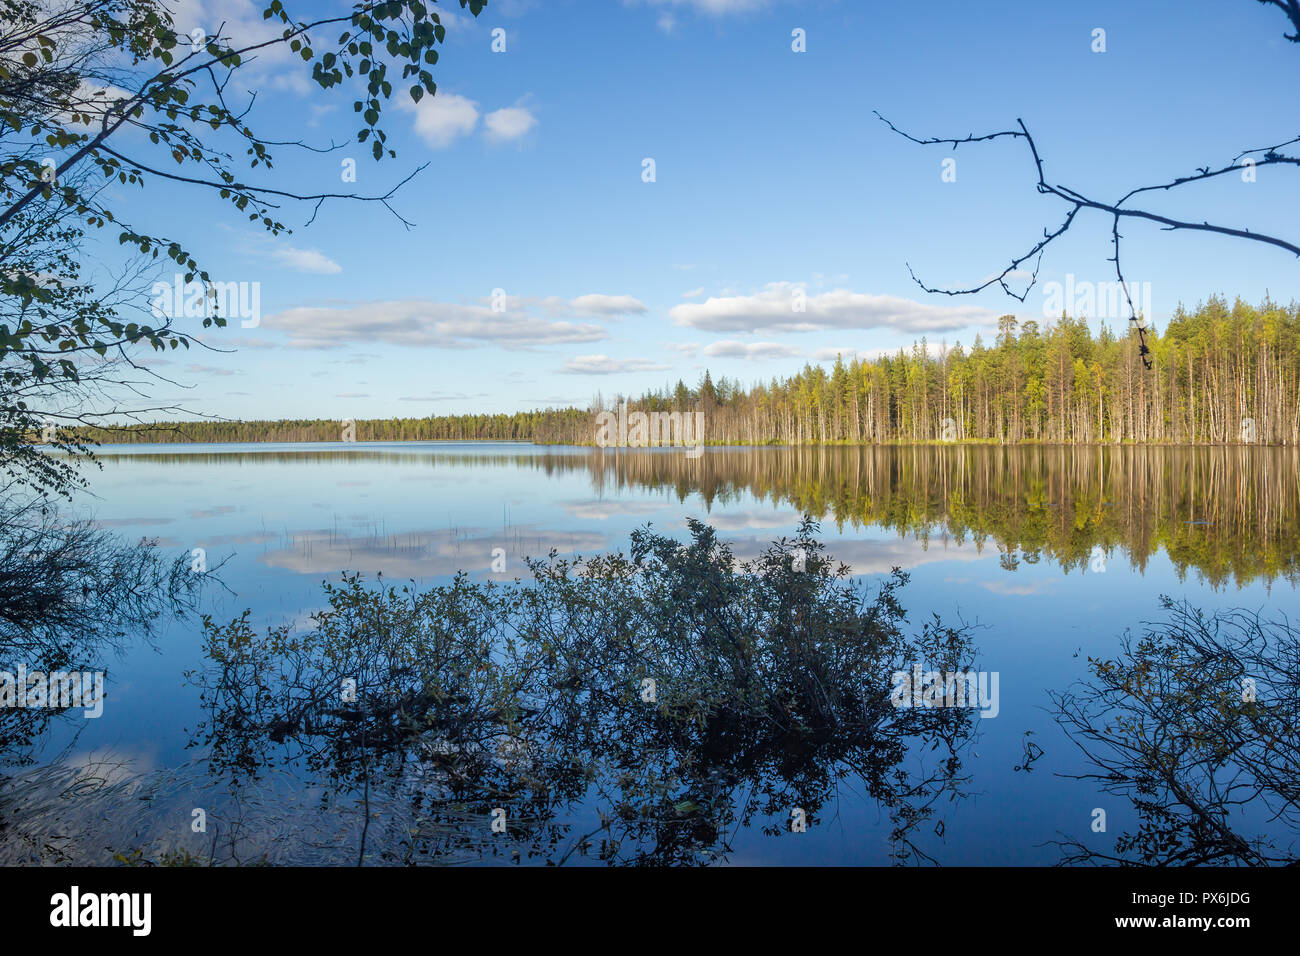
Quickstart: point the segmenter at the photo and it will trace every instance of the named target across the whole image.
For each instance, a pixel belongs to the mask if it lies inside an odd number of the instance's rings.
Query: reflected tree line
[[[742,564],[705,524],[693,521],[685,543],[643,529],[633,533],[628,552],[570,561],[553,554],[530,564],[531,578],[504,585],[462,577],[434,588],[396,587],[350,574],[324,590],[325,606],[307,625],[255,630],[246,614],[228,622],[201,615],[204,663],[188,673],[203,718],[192,730],[193,765],[129,779],[55,764],[28,766],[59,709],[0,709],[0,861],[12,863],[432,863],[490,859],[519,862],[700,865],[728,859],[741,829],[759,829],[776,839],[827,824],[847,793],[880,807],[892,861],[942,863],[942,838],[971,782],[963,761],[976,736],[972,709],[894,706],[892,675],[919,661],[939,671],[973,670],[977,652],[968,629],[933,620],[908,622],[900,571],[869,593],[824,551],[815,521],[806,517],[798,533]],[[1293,863],[1299,792],[1300,635],[1289,622],[1238,611],[1211,615],[1166,602],[1163,618],[1121,641],[1113,659],[1091,661],[1089,678],[1051,697],[1058,721],[1083,758],[1079,778],[1132,804],[1139,824],[1106,847],[1067,835],[1061,842],[1063,863],[1198,865]],[[196,581],[146,541],[134,546],[38,509],[1,525],[2,665],[104,667],[124,642],[146,637],[162,616],[196,614]],[[215,819],[211,835],[190,832],[189,807],[208,807]]]
[[[1193,571],[1215,587],[1279,578],[1300,585],[1300,451],[1294,448],[1230,447],[910,446],[906,447],[713,449],[695,460],[671,450],[532,449],[456,452],[367,449],[128,455],[152,461],[208,465],[269,465],[301,460],[378,461],[435,467],[510,465],[556,475],[587,471],[596,495],[617,491],[657,491],[683,502],[697,493],[708,508],[756,498],[845,526],[879,526],[924,541],[936,536],[998,548],[1007,567],[1049,559],[1067,570],[1088,568],[1098,547],[1108,556],[1118,551],[1140,571],[1163,549],[1181,576]]]
[[[881,526],[924,541],[934,536],[997,546],[1009,566],[1048,558],[1067,570],[1086,568],[1098,546],[1106,553],[1120,550],[1134,567],[1144,571],[1151,557],[1163,549],[1181,575],[1192,569],[1216,586],[1282,577],[1294,586],[1300,580],[1300,455],[1293,449],[1100,447],[1085,449],[1057,446],[1023,448],[914,446],[905,448],[819,449],[767,449],[759,453],[717,452],[692,462],[679,455],[595,455],[592,465],[596,487],[668,488],[680,498],[697,491],[707,503],[734,501],[747,495],[854,526]]]
[[[106,669],[113,654],[139,639],[148,639],[161,618],[190,615],[197,609],[201,582],[190,570],[188,557],[167,558],[149,539],[130,547],[86,519],[71,519],[40,496],[10,493],[0,508],[0,776],[4,763],[12,766],[30,763],[32,744],[42,735],[59,708],[22,708],[15,683],[20,666],[29,674]]]
[[[103,768],[67,766],[78,734],[58,752],[47,752],[48,739],[60,721],[72,720],[75,729],[88,708],[87,682],[56,683],[53,675],[98,673],[111,679],[119,655],[140,642],[152,642],[166,620],[192,618],[199,606],[203,581],[191,569],[189,555],[167,556],[150,538],[131,543],[61,509],[53,498],[13,482],[0,489],[0,864],[33,864],[105,862],[66,852],[72,832],[94,839],[93,818],[84,813],[86,799],[100,792],[100,819],[125,820],[124,810],[144,809],[133,788],[106,790]],[[105,685],[97,680],[89,694],[102,707]]]

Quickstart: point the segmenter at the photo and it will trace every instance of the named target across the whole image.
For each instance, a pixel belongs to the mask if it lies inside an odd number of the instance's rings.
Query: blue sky
[[[324,155],[279,148],[273,186],[381,194],[418,165],[429,166],[397,194],[395,206],[418,226],[409,231],[375,203],[327,203],[309,228],[310,205],[283,208],[294,234],[270,238],[214,197],[158,185],[121,193],[133,222],[183,238],[219,281],[260,283],[260,324],[203,336],[227,355],[199,350],[154,368],[189,388],[157,385],[153,394],[200,412],[236,418],[361,418],[520,410],[698,380],[704,369],[752,383],[845,353],[898,349],[919,339],[968,345],[1003,312],[1045,321],[1049,282],[1111,282],[1110,220],[1087,212],[1044,256],[1039,283],[1023,304],[995,291],[958,299],[926,294],[910,280],[907,263],[930,285],[968,286],[996,273],[1066,215],[1066,206],[1035,193],[1032,163],[1021,143],[918,147],[889,132],[871,110],[922,136],[994,132],[1023,118],[1040,147],[1050,179],[1105,200],[1295,136],[1300,46],[1283,40],[1284,16],[1251,0],[1065,4],[808,0],[492,0],[478,20],[457,12],[434,72],[439,94],[417,106],[390,107],[385,126],[399,157],[376,164],[355,144],[350,92],[309,88],[303,64],[284,59],[256,63],[236,86],[258,89],[252,125],[269,138],[346,144]],[[1175,307],[1221,293],[1251,300],[1300,298],[1297,260],[1263,245],[1130,223],[1124,231],[1126,278],[1145,285],[1153,320],[1162,327]],[[1144,207],[1172,215],[1295,237],[1300,198],[1295,170],[1261,169],[1254,183],[1232,176],[1150,198]],[[176,26],[225,24],[234,39],[263,28],[256,4],[242,0],[178,3]],[[342,162],[356,159],[356,185],[341,183]],[[506,52],[492,52],[493,28],[505,29]],[[791,50],[794,29],[806,31],[806,53]],[[1092,51],[1096,28],[1105,30],[1105,53]],[[644,159],[655,161],[655,182],[643,182]],[[955,182],[941,177],[947,159],[955,158]]]

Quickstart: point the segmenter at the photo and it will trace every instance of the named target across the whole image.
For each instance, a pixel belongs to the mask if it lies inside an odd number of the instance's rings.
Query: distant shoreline
[[[1247,442],[1126,440],[1115,442],[1079,442],[1026,439],[1015,441],[999,441],[995,439],[962,439],[953,441],[931,440],[893,440],[874,442],[859,442],[842,440],[795,442],[773,440],[759,443],[739,441],[706,441],[701,444],[706,448],[722,449],[805,448],[811,449],[892,447],[897,448],[931,447],[1108,448],[1143,447],[1190,448],[1239,447],[1295,448],[1300,446],[1286,442]],[[100,441],[89,446],[91,450],[106,448],[123,448],[154,445],[181,447],[210,447],[228,445],[314,445],[334,447],[400,445],[506,445],[553,448],[563,447],[615,452],[619,451],[680,450],[682,446],[664,444],[601,446],[593,442],[541,441],[525,439],[469,438],[446,439],[401,438],[347,441],[320,439],[243,439],[217,440],[169,439],[130,441]]]

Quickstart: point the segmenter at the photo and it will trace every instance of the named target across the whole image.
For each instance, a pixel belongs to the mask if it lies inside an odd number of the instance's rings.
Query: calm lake
[[[795,531],[804,513],[819,519],[826,551],[872,587],[897,567],[911,575],[899,598],[916,629],[932,615],[972,626],[976,669],[996,676],[997,710],[974,716],[962,790],[915,838],[928,856],[941,864],[1052,864],[1062,858],[1057,839],[1108,849],[1136,817],[1131,806],[1084,779],[1079,751],[1053,720],[1050,695],[1088,676],[1087,658],[1114,656],[1121,634],[1162,618],[1161,594],[1210,610],[1232,607],[1300,616],[1300,454],[1294,449],[1065,447],[710,448],[697,460],[674,450],[609,450],[505,444],[388,444],[108,446],[77,509],[129,541],[153,537],[167,553],[201,553],[223,582],[205,589],[203,610],[224,624],[247,610],[254,631],[285,623],[303,630],[326,602],[320,586],[347,571],[425,586],[447,583],[458,570],[477,580],[507,581],[527,574],[524,557],[628,551],[630,532],[643,525],[686,541],[690,516],[712,525],[742,560]],[[280,862],[353,862],[369,806],[371,863],[381,863],[392,820],[381,793],[337,795],[307,767],[272,757],[283,776],[234,788],[226,775],[205,771],[200,687],[185,675],[205,667],[200,627],[194,622],[169,624],[149,643],[130,641],[98,662],[107,673],[107,700],[100,720],[68,711],[31,747],[36,765],[55,760],[76,768],[109,758],[119,764],[114,782],[147,781],[153,795],[124,820],[102,810],[113,852],[173,830],[179,846],[225,838],[191,835],[194,809],[231,822],[230,802],[242,802],[252,845],[272,846],[298,831],[301,847],[269,857]],[[712,863],[887,864],[892,858],[889,815],[848,773],[805,832],[789,832],[783,814],[759,814],[727,831],[710,850]],[[601,811],[593,800],[572,800],[551,843],[520,858],[486,840],[481,851],[462,846],[447,862],[599,863],[598,853],[570,852]],[[1097,808],[1107,811],[1107,833],[1092,832]],[[1025,770],[1027,741],[1042,750]],[[486,829],[488,822],[466,817],[464,827]],[[443,861],[430,850],[418,862]]]

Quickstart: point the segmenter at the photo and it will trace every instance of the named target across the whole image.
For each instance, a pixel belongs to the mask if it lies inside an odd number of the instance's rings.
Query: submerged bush
[[[1079,776],[1129,800],[1137,816],[1137,829],[1121,833],[1108,853],[1072,840],[1062,844],[1065,863],[1174,865],[1294,865],[1300,858],[1295,836],[1300,827],[1300,633],[1285,616],[1269,620],[1252,611],[1237,609],[1207,614],[1184,603],[1163,599],[1166,619],[1149,625],[1141,636],[1124,635],[1116,658],[1088,660],[1093,677],[1063,693],[1053,694],[1058,722],[1086,755],[1093,772]]]
[[[436,859],[467,848],[563,861],[576,852],[624,862],[706,862],[726,853],[731,830],[761,818],[768,833],[779,833],[798,810],[810,824],[846,777],[889,811],[898,859],[926,858],[912,837],[941,796],[961,793],[961,750],[970,735],[970,712],[953,708],[896,708],[890,703],[891,675],[924,659],[951,671],[967,668],[972,651],[965,631],[931,620],[909,637],[897,592],[908,579],[897,569],[871,597],[823,552],[816,523],[806,518],[795,538],[774,543],[754,561],[739,562],[711,528],[692,520],[687,544],[643,528],[632,535],[630,552],[569,561],[552,554],[530,563],[531,581],[474,584],[463,574],[441,588],[369,586],[356,574],[324,588],[328,606],[305,632],[285,625],[257,635],[245,616],[225,625],[204,619],[207,667],[188,675],[200,688],[206,717],[192,742],[207,749],[214,770],[250,782],[279,764],[298,767],[336,792],[399,794],[415,811],[415,827],[359,834],[358,860]],[[494,815],[505,827],[504,842],[489,829]]]

